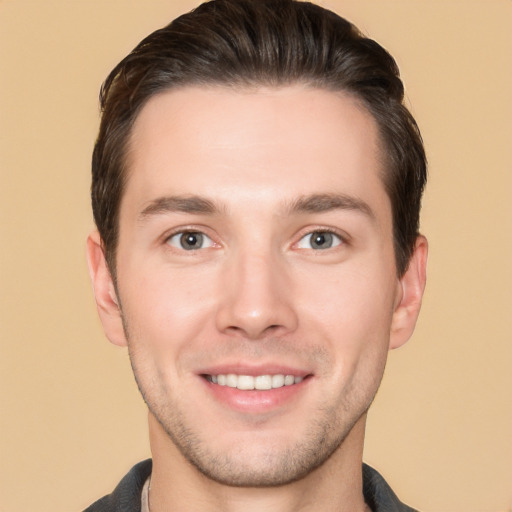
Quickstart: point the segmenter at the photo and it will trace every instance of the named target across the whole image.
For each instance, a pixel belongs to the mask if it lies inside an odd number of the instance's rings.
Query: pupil
[[[328,233],[322,233],[318,232],[312,235],[312,247],[314,248],[323,249],[328,248],[331,246],[332,242],[332,234]]]
[[[202,240],[202,235],[199,233],[184,233],[181,238],[181,244],[184,249],[189,249],[189,250],[198,248],[201,244]]]

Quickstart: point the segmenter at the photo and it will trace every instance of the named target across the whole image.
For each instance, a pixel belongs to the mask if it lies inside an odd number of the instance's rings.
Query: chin
[[[164,418],[152,411],[153,415],[159,423],[159,435],[165,436],[197,471],[211,480],[224,485],[235,487],[274,487],[283,486],[302,479],[319,467],[341,450],[349,440],[350,434],[359,420],[364,420],[366,407],[362,413],[357,415],[349,422],[337,422],[318,421],[311,423],[306,431],[280,436],[270,432],[249,432],[236,438],[231,431],[224,441],[214,434],[203,436],[186,428],[181,420],[171,415]]]

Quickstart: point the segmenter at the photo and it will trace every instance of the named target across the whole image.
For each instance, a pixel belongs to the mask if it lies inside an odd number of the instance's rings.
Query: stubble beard
[[[224,485],[236,487],[276,487],[290,484],[303,478],[322,465],[341,447],[354,426],[367,412],[377,392],[384,370],[383,364],[380,372],[373,373],[374,380],[363,392],[355,386],[346,391],[344,401],[335,407],[325,405],[316,409],[315,419],[305,418],[310,424],[300,439],[290,446],[274,448],[271,441],[259,451],[254,461],[254,455],[246,457],[242,450],[236,453],[232,450],[219,453],[212,450],[201,436],[199,430],[190,428],[185,415],[180,410],[178,403],[167,395],[164,389],[150,391],[145,385],[141,376],[143,372],[137,367],[137,356],[132,344],[125,321],[123,321],[127,340],[131,365],[138,388],[149,410],[184,458],[202,474],[213,481]],[[245,444],[251,444],[249,438]]]
[[[247,456],[243,451],[244,445],[239,452],[232,449],[228,452],[214,451],[202,437],[200,432],[189,427],[177,404],[169,400],[163,404],[155,403],[151,398],[139,378],[132,357],[135,379],[144,400],[149,410],[184,458],[202,474],[213,481],[224,485],[236,487],[276,487],[286,485],[302,479],[321,466],[341,447],[354,426],[366,413],[376,393],[356,412],[345,406],[339,409],[329,408],[317,410],[316,417],[299,440],[289,447],[274,447],[271,441],[258,452],[256,460],[254,452]],[[252,439],[248,439],[245,445],[250,444]]]
[[[291,446],[274,448],[271,443],[259,451],[254,461],[254,453],[246,457],[244,453],[232,451],[218,453],[210,449],[197,433],[186,427],[179,413],[171,413],[172,406],[164,411],[159,410],[145,399],[149,409],[173,443],[187,461],[206,477],[220,484],[236,487],[278,487],[300,480],[325,463],[341,445],[355,424],[366,411],[366,409],[341,431],[337,431],[328,421],[314,421],[302,439]],[[325,411],[324,418],[336,413]],[[246,443],[252,443],[249,438]]]

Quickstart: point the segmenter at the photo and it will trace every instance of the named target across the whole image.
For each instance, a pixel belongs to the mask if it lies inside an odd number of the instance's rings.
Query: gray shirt
[[[83,511],[85,512],[148,512],[148,495],[152,463],[151,458],[136,464],[121,481],[112,493],[100,499]],[[363,493],[366,502],[373,512],[418,512],[401,502],[380,474],[368,465],[363,464]]]

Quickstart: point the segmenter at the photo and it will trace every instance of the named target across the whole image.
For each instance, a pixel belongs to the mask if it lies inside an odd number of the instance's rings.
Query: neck
[[[184,458],[154,417],[150,413],[150,438],[153,457],[153,470],[151,480],[150,503],[151,512],[175,511],[200,512],[253,512],[264,510],[270,512],[310,512],[314,511],[331,512],[361,512],[369,510],[365,505],[362,490],[362,453],[366,416],[362,417],[356,424],[340,446],[324,464],[309,473],[306,477],[282,486],[253,488],[247,487],[235,487],[218,483],[203,475]]]

